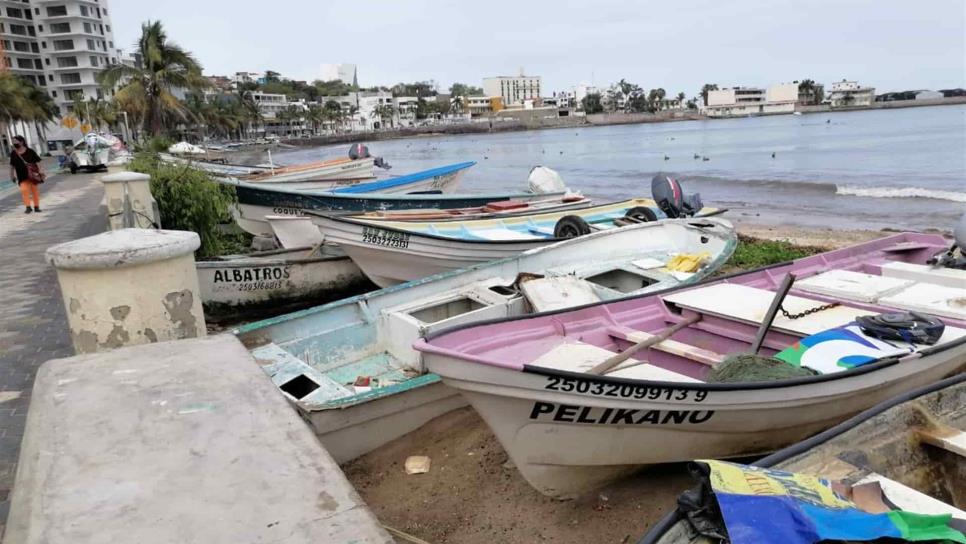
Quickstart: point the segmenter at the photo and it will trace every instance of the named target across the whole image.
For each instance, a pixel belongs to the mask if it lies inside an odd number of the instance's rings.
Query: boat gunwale
[[[966,381],[966,372],[954,375],[885,400],[828,429],[787,447],[781,449],[750,464],[755,467],[770,468],[814,448],[822,445],[857,427],[861,424],[897,406],[950,387],[956,386]],[[673,525],[686,518],[676,506],[672,511],[659,520],[651,529],[638,540],[636,544],[657,544]]]
[[[426,220],[422,218],[411,219],[403,218],[369,217],[361,217],[361,215],[381,210],[366,211],[340,210],[303,210],[303,214],[324,217],[344,217],[363,221],[410,222],[439,222],[444,223],[483,219],[512,218],[533,213],[533,210],[524,210],[509,212],[478,212],[474,218],[472,213],[469,217],[444,217]],[[549,207],[542,212],[576,211],[586,209],[593,206],[593,198],[585,197],[581,200],[570,202],[563,202],[563,195],[559,197],[560,204]],[[440,208],[438,213],[444,213],[448,211],[463,210],[468,208],[456,208],[450,209]],[[427,212],[433,209],[427,208],[418,210]],[[388,212],[404,210],[384,210]],[[481,208],[485,206],[469,207],[470,208]]]

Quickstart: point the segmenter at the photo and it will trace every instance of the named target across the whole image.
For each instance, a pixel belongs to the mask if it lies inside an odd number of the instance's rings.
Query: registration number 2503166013
[[[622,383],[609,383],[601,381],[587,380],[558,376],[549,376],[544,389],[565,392],[572,392],[607,397],[645,400],[664,400],[702,402],[707,398],[708,391],[672,387]]]
[[[403,249],[408,248],[410,237],[408,233],[395,232],[371,227],[363,227],[362,240],[365,243]]]

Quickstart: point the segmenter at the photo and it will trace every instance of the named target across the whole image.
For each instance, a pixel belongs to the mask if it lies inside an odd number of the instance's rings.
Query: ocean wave
[[[907,187],[903,188],[893,187],[865,187],[844,185],[837,188],[836,193],[838,195],[856,196],[876,198],[921,198],[943,200],[955,202],[966,203],[966,192],[954,191],[937,190],[914,187]]]

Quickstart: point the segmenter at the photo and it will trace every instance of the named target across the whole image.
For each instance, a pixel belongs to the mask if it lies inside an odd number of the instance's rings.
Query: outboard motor
[[[659,173],[652,180],[652,197],[668,218],[675,218],[692,216],[703,208],[703,204],[698,193],[685,195],[679,182],[669,176]]]
[[[929,259],[926,263],[935,266],[962,270],[966,270],[966,213],[960,219],[953,231],[954,237],[954,243],[949,249],[938,254]]]
[[[355,160],[363,158],[367,158],[371,156],[368,148],[365,144],[357,143],[351,146],[348,154],[350,159]]]

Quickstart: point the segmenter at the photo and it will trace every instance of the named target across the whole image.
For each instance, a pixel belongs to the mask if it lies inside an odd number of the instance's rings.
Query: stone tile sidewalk
[[[99,213],[99,203],[104,194],[99,178],[102,174],[57,174],[41,187],[41,213],[25,214],[19,193],[2,192],[0,198],[0,529],[4,526],[8,515],[10,490],[13,486],[19,451],[35,373],[40,364],[50,359],[73,355],[61,296],[55,272],[44,260],[45,249],[55,244],[101,232],[106,229],[106,221]],[[9,183],[4,177],[0,183]]]

